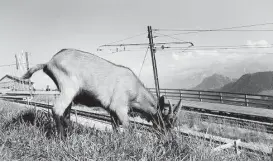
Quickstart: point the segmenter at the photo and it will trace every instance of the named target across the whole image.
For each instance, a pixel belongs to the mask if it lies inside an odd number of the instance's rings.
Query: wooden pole
[[[29,70],[29,59],[28,54],[29,56],[28,52],[25,52],[26,66],[27,70]],[[28,81],[28,86],[30,93],[31,98],[32,96],[32,86],[30,78]]]
[[[199,97],[200,102],[202,102],[201,91],[198,91]]]
[[[219,93],[220,97],[220,103],[223,103],[223,96],[221,92]]]
[[[160,97],[160,93],[159,84],[158,77],[157,68],[155,54],[155,50],[153,40],[152,30],[151,26],[148,26],[148,33],[149,43],[151,54],[153,69],[155,83],[156,93],[158,100]]]
[[[244,95],[245,99],[245,106],[248,106],[248,99],[247,94]]]
[[[273,148],[271,149],[270,160],[273,161]]]

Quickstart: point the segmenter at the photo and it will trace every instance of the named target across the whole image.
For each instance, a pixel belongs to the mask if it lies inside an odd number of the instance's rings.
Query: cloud
[[[246,45],[253,47],[272,47],[272,45],[271,45],[265,40],[261,40],[257,41],[247,40],[247,44]]]
[[[172,53],[172,58],[176,60],[179,60],[179,55],[175,53]]]
[[[176,66],[175,64],[169,64],[168,67],[170,70],[175,70]]]

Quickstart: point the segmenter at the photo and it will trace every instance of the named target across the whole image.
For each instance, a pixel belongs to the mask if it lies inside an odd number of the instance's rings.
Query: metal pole
[[[28,54],[29,53],[25,52],[26,64],[27,70],[29,70],[29,63]]]
[[[155,83],[156,93],[158,99],[160,98],[160,94],[159,83],[158,78],[157,67],[156,63],[155,52],[153,40],[152,30],[151,26],[148,26],[148,33],[149,43],[151,54],[153,68],[154,76]]]
[[[25,52],[26,63],[26,67],[28,71],[29,69],[29,61],[28,54],[29,53]],[[28,81],[28,87],[29,89],[28,90],[30,91],[30,95],[32,98],[32,86],[30,78]]]

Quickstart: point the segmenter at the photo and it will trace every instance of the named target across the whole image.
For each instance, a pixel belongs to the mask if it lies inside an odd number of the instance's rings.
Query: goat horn
[[[175,116],[181,109],[182,105],[182,100],[180,100],[175,107],[174,112]]]

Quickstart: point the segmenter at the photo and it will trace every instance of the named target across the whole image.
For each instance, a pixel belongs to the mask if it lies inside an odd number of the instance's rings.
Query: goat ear
[[[175,107],[173,112],[176,116],[181,109],[182,107],[182,100],[180,100]]]
[[[173,112],[173,108],[172,104],[170,100],[168,100],[169,106],[169,114],[172,114]]]

